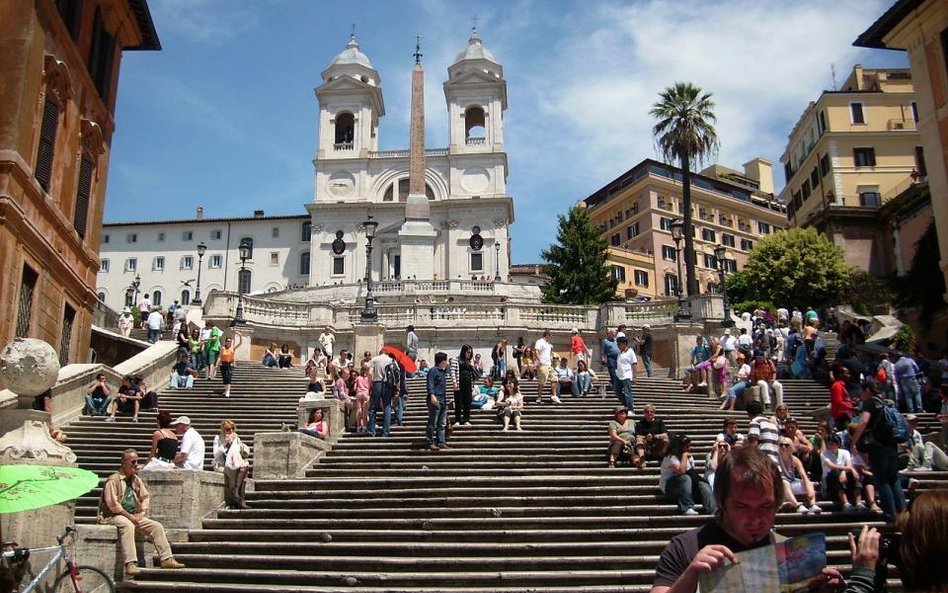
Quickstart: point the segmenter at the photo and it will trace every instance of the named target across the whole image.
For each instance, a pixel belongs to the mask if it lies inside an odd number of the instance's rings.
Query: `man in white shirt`
[[[328,360],[333,360],[333,352],[335,337],[330,326],[326,326],[323,331],[318,337],[318,342]]]
[[[180,416],[172,422],[176,431],[180,438],[180,448],[174,459],[175,464],[181,469],[192,470],[203,470],[206,453],[206,448],[204,440],[198,432],[192,428],[190,419],[186,416]]]
[[[392,411],[393,389],[386,382],[386,367],[394,361],[385,351],[380,351],[378,355],[372,358],[369,363],[372,376],[372,385],[370,393],[370,402],[367,432],[370,436],[375,436],[376,430],[376,415],[380,402],[383,407],[383,419],[382,436],[386,437],[390,435]]]
[[[624,404],[628,409],[630,414],[634,414],[634,402],[632,390],[632,386],[635,381],[635,368],[637,364],[637,358],[633,348],[629,347],[629,341],[627,337],[622,337],[617,339],[617,341],[620,351],[617,361],[617,365],[616,374],[620,384],[622,392],[621,396]]]
[[[149,342],[153,344],[157,342],[160,336],[161,328],[164,322],[164,318],[157,306],[147,317],[148,338]]]
[[[748,332],[746,328],[741,328],[739,337],[737,339],[738,349],[743,352],[744,352],[746,357],[752,350],[753,344],[753,340],[751,336]]]
[[[559,365],[555,368],[556,380],[556,388],[551,398],[555,403],[559,404],[563,401],[558,397],[568,391],[574,397],[579,396],[578,386],[576,382],[576,376],[572,369],[568,366],[568,358],[564,356],[560,358]]]
[[[543,394],[553,375],[552,360],[552,355],[553,347],[550,341],[551,333],[549,330],[545,330],[542,336],[535,344],[535,348],[537,359],[537,370],[538,392],[536,403],[542,403]],[[553,402],[560,403],[554,399]]]
[[[736,355],[737,341],[735,337],[731,335],[731,331],[729,328],[724,331],[720,341],[725,355],[730,365],[736,365]]]

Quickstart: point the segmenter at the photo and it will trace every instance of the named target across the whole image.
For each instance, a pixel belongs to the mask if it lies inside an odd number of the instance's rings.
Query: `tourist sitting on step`
[[[471,405],[472,409],[477,409],[490,410],[494,408],[496,404],[496,400],[499,393],[500,389],[494,386],[494,381],[492,376],[489,375],[485,377],[482,385],[475,387],[475,393]]]
[[[277,367],[279,364],[276,352],[277,348],[276,344],[271,342],[264,354],[262,359],[262,363],[264,367],[270,368]]]
[[[737,398],[744,390],[750,386],[750,381],[749,379],[751,370],[750,366],[745,361],[745,355],[740,352],[737,355],[737,362],[739,366],[736,377],[736,382],[727,390],[719,410],[735,410],[736,402]]]
[[[534,349],[529,346],[523,348],[523,353],[520,360],[521,367],[520,376],[521,379],[532,380],[536,378],[536,357]]]
[[[502,431],[508,431],[511,420],[512,418],[515,430],[522,431],[521,422],[522,411],[524,408],[524,397],[519,388],[519,380],[515,376],[505,384],[504,405],[502,413],[503,425]]]
[[[87,389],[85,398],[86,402],[85,412],[92,416],[103,416],[107,415],[110,402],[112,401],[110,388],[108,387],[105,374],[98,373],[94,381]]]
[[[666,454],[662,460],[659,487],[665,497],[676,501],[679,512],[685,515],[696,515],[700,513],[694,508],[696,497],[701,503],[704,514],[714,514],[715,506],[712,489],[706,478],[697,471],[691,449],[691,439],[685,435],[679,434],[672,438]]]
[[[706,455],[705,462],[705,478],[713,489],[718,468],[730,451],[732,446],[723,438],[719,435],[711,449]]]
[[[412,375],[422,378],[426,378],[428,373],[430,369],[428,362],[424,358],[418,359],[417,367],[417,371]]]
[[[860,486],[860,476],[853,466],[850,452],[841,448],[839,438],[836,434],[827,436],[826,441],[827,448],[821,456],[823,464],[823,490],[833,502],[838,502],[844,512],[850,512],[858,510],[858,506],[863,504]]]
[[[250,467],[249,461],[250,449],[238,436],[235,423],[226,419],[221,422],[219,434],[215,436],[213,447],[214,454],[213,465],[214,471],[223,473],[225,480],[225,505],[229,508],[247,509],[245,502],[245,488],[246,480]]]
[[[631,460],[634,456],[635,431],[633,422],[629,417],[629,410],[625,405],[615,407],[613,412],[614,418],[609,423],[608,431],[609,439],[609,448],[608,455],[610,468],[615,467],[622,455],[626,455]]]
[[[185,389],[189,390],[193,389],[194,380],[198,375],[198,371],[191,366],[189,354],[182,354],[177,362],[174,366],[170,377],[169,388],[174,389]]]
[[[774,414],[770,417],[770,421],[777,426],[778,430],[783,430],[785,422],[790,416],[789,406],[786,404],[779,404],[774,410]]]
[[[690,366],[684,369],[683,382],[682,391],[697,392],[699,384],[706,383],[706,371],[702,369],[701,365],[709,359],[711,355],[711,350],[705,339],[701,336],[696,336],[695,345],[691,350],[690,357]]]
[[[327,369],[328,359],[323,355],[319,349],[314,349],[313,353],[307,360],[303,367],[304,375],[308,377],[317,376],[325,377],[328,376]]]
[[[776,367],[773,361],[765,356],[763,351],[757,350],[754,354],[754,360],[751,366],[750,384],[760,387],[762,399],[765,405],[769,407],[771,403],[770,393],[773,392],[776,405],[779,407],[783,401],[783,385],[777,379],[777,374]]]
[[[745,437],[737,431],[737,421],[732,418],[727,418],[722,421],[722,431],[716,438],[716,440],[722,440],[732,446],[737,446],[743,441]]]
[[[322,408],[314,408],[311,411],[307,421],[304,426],[298,429],[298,432],[324,440],[329,438],[330,430],[329,423],[324,420],[324,414]]]
[[[816,503],[816,496],[815,489],[805,470],[801,461],[793,454],[794,444],[790,438],[782,436],[779,441],[778,467],[782,476],[785,505],[803,515],[810,513],[819,514],[821,509]]]
[[[292,367],[293,354],[290,350],[289,345],[285,343],[283,343],[277,356],[278,367],[281,369],[287,369]]]
[[[568,393],[575,398],[579,395],[579,391],[575,373],[568,365],[568,358],[564,356],[559,358],[559,363],[554,369],[555,376],[554,391],[552,397],[556,403],[560,403],[555,400]]]
[[[138,415],[142,398],[142,394],[134,383],[134,377],[130,375],[123,376],[122,382],[112,403],[110,414],[106,419],[107,422],[114,422],[117,413],[128,414],[132,414],[132,418],[133,422],[138,422]]]
[[[580,396],[585,396],[592,392],[593,388],[593,382],[598,379],[596,373],[589,368],[585,359],[581,358],[577,360],[577,367],[575,372],[576,376],[576,385]]]
[[[856,450],[852,450],[851,452],[853,466],[859,476],[859,481],[856,487],[861,490],[862,498],[865,502],[865,506],[868,506],[870,511],[882,515],[882,510],[877,501],[877,491],[874,477],[866,459],[866,455]],[[855,424],[852,429],[855,430]]]
[[[913,472],[918,471],[948,471],[948,455],[932,441],[926,442],[918,430],[918,417],[914,414],[907,414],[905,418],[910,434],[910,440],[906,443],[900,444],[900,467],[904,461],[905,471]]]
[[[174,458],[178,450],[179,440],[172,426],[172,414],[166,410],[158,412],[156,421],[158,428],[152,435],[152,440],[149,462],[143,467],[143,471],[166,470],[175,470]]]
[[[349,384],[350,370],[347,368],[342,368],[336,373],[337,377],[333,385],[333,392],[336,399],[342,404],[346,421],[345,423],[347,428],[353,428],[356,420],[355,413],[356,405],[355,398],[349,395]]]
[[[140,410],[158,410],[159,398],[158,394],[155,390],[150,389],[145,378],[139,374],[133,377],[134,384],[139,392],[143,395],[140,404]]]
[[[662,419],[656,419],[655,414],[655,406],[648,403],[643,409],[643,418],[636,422],[635,427],[636,443],[633,455],[632,464],[641,469],[647,460],[661,461],[665,456],[669,441],[669,435]]]
[[[814,446],[810,439],[798,427],[798,422],[794,417],[789,417],[784,420],[784,425],[780,432],[781,437],[785,436],[790,439],[793,444],[793,448],[792,452],[802,463],[808,475],[813,479],[818,479],[821,474],[821,461],[819,453],[815,451]]]

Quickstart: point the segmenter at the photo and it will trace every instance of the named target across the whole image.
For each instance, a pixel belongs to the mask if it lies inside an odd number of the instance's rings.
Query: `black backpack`
[[[385,384],[390,387],[394,387],[399,385],[401,377],[401,370],[397,362],[392,361],[385,368]]]

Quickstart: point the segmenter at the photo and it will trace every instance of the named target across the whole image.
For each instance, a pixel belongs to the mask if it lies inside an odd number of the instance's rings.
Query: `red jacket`
[[[851,416],[854,409],[852,404],[848,398],[845,382],[841,380],[837,380],[831,385],[830,392],[831,399],[830,408],[832,418],[837,419],[847,416]]]

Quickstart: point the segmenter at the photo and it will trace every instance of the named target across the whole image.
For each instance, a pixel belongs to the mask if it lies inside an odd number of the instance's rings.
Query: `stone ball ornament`
[[[51,388],[57,380],[60,367],[57,353],[54,348],[45,341],[33,338],[17,338],[0,352],[0,384],[19,395],[28,396],[36,396]]]

